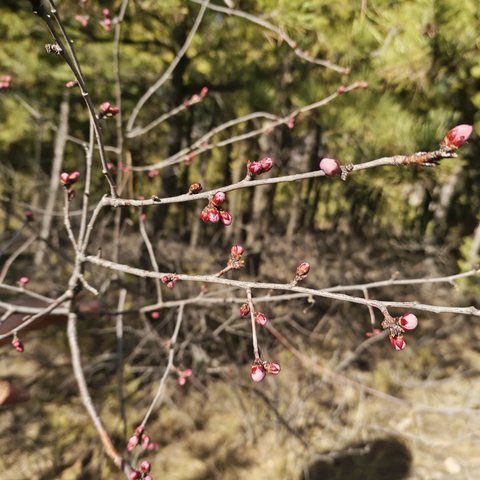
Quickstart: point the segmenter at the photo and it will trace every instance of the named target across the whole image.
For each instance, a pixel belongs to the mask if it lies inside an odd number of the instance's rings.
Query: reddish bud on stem
[[[241,305],[240,310],[240,315],[243,317],[245,317],[249,315],[250,311],[249,305],[246,303],[245,303]]]
[[[233,245],[231,248],[230,253],[232,257],[238,258],[242,256],[245,250],[241,245]]]
[[[230,226],[231,225],[233,220],[231,215],[229,212],[225,211],[221,211],[220,214],[220,219],[222,224],[226,226]]]
[[[256,383],[260,382],[265,378],[266,372],[262,365],[254,364],[251,368],[251,379]]]
[[[395,336],[390,336],[389,339],[391,344],[395,350],[399,351],[403,350],[406,346],[406,342],[403,336],[404,335],[397,335]]]
[[[267,365],[267,373],[273,375],[277,375],[280,373],[281,369],[280,365],[278,363],[274,362],[269,362]]]
[[[224,203],[226,198],[226,196],[224,192],[217,192],[213,195],[212,199],[212,203],[217,206],[218,206]]]
[[[255,314],[255,320],[257,324],[261,326],[265,326],[267,324],[268,320],[265,314],[259,312]]]
[[[326,176],[333,176],[337,175],[341,173],[341,169],[339,164],[336,159],[328,158],[324,158],[320,161],[319,166],[320,170],[324,172]]]
[[[466,124],[462,124],[455,127],[448,132],[443,141],[443,144],[447,147],[453,149],[457,149],[461,147],[468,139],[471,135],[473,131],[473,126]]]

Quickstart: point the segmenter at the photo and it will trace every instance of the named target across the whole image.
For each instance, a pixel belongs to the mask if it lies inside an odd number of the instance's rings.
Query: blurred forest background
[[[234,277],[289,282],[298,262],[309,261],[313,269],[305,285],[317,287],[386,279],[396,274],[403,278],[446,275],[469,269],[479,261],[480,239],[480,13],[477,0],[336,0],[231,0],[235,7],[267,20],[287,32],[302,51],[352,69],[348,76],[305,61],[275,34],[243,18],[208,10],[189,50],[162,89],[144,107],[137,122],[143,126],[208,86],[207,98],[140,137],[125,139],[121,161],[128,169],[122,176],[123,196],[169,196],[186,192],[190,183],[199,181],[209,190],[242,179],[246,162],[267,155],[275,160],[272,176],[316,170],[322,156],[337,158],[342,164],[362,162],[384,156],[434,150],[450,128],[461,123],[473,124],[475,133],[456,159],[443,161],[438,168],[381,168],[350,176],[347,181],[320,179],[241,190],[228,194],[228,205],[235,221],[230,228],[200,223],[201,201],[147,209],[148,228],[161,270],[212,274],[224,265],[231,243],[242,243],[248,252],[246,271]],[[386,340],[375,343],[331,376],[308,371],[267,333],[260,334],[265,350],[282,361],[282,375],[256,387],[249,380],[250,343],[248,329],[235,306],[187,308],[177,365],[194,369],[192,380],[181,389],[173,377],[167,398],[148,430],[160,449],[152,455],[154,479],[327,479],[480,478],[478,451],[480,375],[479,329],[474,317],[419,313],[420,327],[403,353],[394,352]],[[2,0],[0,7],[0,75],[12,75],[12,88],[0,92],[0,264],[39,227],[49,189],[56,134],[62,112],[68,119],[69,136],[88,140],[88,116],[79,90],[63,87],[73,77],[60,56],[45,53],[44,45],[52,41],[27,0]],[[25,336],[26,351],[21,357],[7,345],[0,350],[0,378],[10,380],[29,400],[0,408],[0,467],[4,480],[121,478],[105,458],[79,399],[71,370],[63,326],[53,325]],[[124,122],[141,96],[167,68],[186,39],[200,6],[195,0],[131,0],[121,32],[120,68]],[[167,358],[161,342],[170,336],[175,311],[162,310],[160,319],[140,319],[138,308],[154,301],[150,282],[90,269],[95,286],[107,284],[100,300],[103,311],[115,310],[119,288],[127,288],[125,389],[129,433],[148,405]],[[265,306],[271,321],[303,352],[334,373],[363,340],[370,321],[366,309],[318,300],[312,305],[306,299]],[[57,1],[58,9],[73,39],[95,105],[115,100],[113,34],[101,26],[103,7],[117,14],[121,1]],[[258,110],[283,115],[314,102],[357,80],[369,82],[368,90],[356,90],[295,119],[294,129],[281,125],[271,133],[205,152],[190,162],[163,169],[154,177],[130,169],[157,163],[184,148],[221,123]],[[114,325],[111,314],[86,314],[81,325],[81,344],[88,381],[103,419],[120,446],[125,439],[117,398]],[[63,291],[73,256],[62,224],[62,200],[60,191],[44,256],[35,255],[39,243],[34,243],[11,268],[5,282],[14,284],[21,275],[29,275],[31,289],[52,295]],[[138,232],[138,211],[125,209],[107,214],[90,251],[103,244],[105,259],[115,254],[108,245],[116,221],[123,233],[116,253],[122,263],[149,268],[149,259]],[[478,279],[454,285],[388,288],[368,292],[372,298],[421,301],[448,305],[478,305]],[[62,171],[83,170],[84,151],[80,142],[66,142]],[[114,119],[103,123],[109,161],[118,166],[116,128]],[[261,127],[264,120],[251,120],[215,137],[217,141]],[[91,199],[98,200],[108,191],[97,160]],[[184,283],[165,293],[166,299],[198,295],[198,287]],[[368,394],[362,384],[399,400]],[[24,225],[25,209],[31,209],[36,221]],[[75,15],[90,16],[84,28]],[[80,194],[70,208],[80,208]],[[357,383],[344,383],[343,374]],[[85,304],[94,298],[86,291]],[[8,241],[21,230],[13,245]]]

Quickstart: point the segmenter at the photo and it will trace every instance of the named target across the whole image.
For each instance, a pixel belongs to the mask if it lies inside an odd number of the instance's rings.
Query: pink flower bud
[[[108,102],[103,102],[100,106],[100,110],[102,113],[106,113],[110,110],[111,106],[112,105]]]
[[[141,477],[141,473],[135,470],[132,470],[129,475],[129,479],[132,480],[139,480]]]
[[[399,319],[399,324],[403,329],[407,331],[412,330],[416,328],[418,324],[418,320],[416,316],[413,313],[407,312]]]
[[[167,283],[167,287],[171,289],[174,288],[174,283],[175,282],[171,281]]]
[[[333,176],[337,175],[342,172],[339,164],[336,159],[328,158],[324,158],[320,161],[319,166],[320,170],[324,172],[326,176]]]
[[[184,370],[183,374],[185,377],[189,377],[192,376],[193,372],[191,368],[188,368]]]
[[[269,157],[264,157],[260,162],[262,169],[263,172],[267,172],[272,168],[273,164],[273,160]]]
[[[110,10],[108,8],[104,8],[102,11],[102,12],[105,17],[109,17],[110,15]]]
[[[193,94],[195,95],[192,95],[191,99],[190,99],[192,103],[196,103],[200,101],[201,101],[201,97],[197,94]]]
[[[153,451],[151,450],[156,450],[158,447],[156,443],[151,442],[151,443],[148,444],[147,449],[148,450]]]
[[[135,433],[137,436],[141,436],[144,432],[144,428],[140,425],[135,428]]]
[[[379,329],[376,329],[376,328],[371,331],[373,332],[366,332],[365,335],[368,338],[375,336],[377,336],[381,334],[383,332]]]
[[[297,47],[297,42],[295,41],[291,41],[290,44],[289,44],[292,49],[296,49]]]
[[[341,94],[345,93],[346,89],[345,86],[341,85],[343,86],[339,86],[337,90],[338,93]]]
[[[309,273],[310,269],[310,264],[306,262],[303,262],[299,264],[296,269],[296,275],[303,277],[307,275]]]
[[[17,352],[22,353],[24,352],[24,348],[23,344],[18,338],[14,338],[11,343],[13,348],[17,351]]]
[[[82,27],[86,27],[88,24],[88,17],[80,15],[75,15],[74,19],[79,22],[82,26]]]
[[[263,171],[262,164],[261,166],[260,162],[249,162],[247,166],[249,173],[253,175],[256,175],[262,172]]]
[[[267,373],[273,375],[277,375],[280,373],[281,369],[280,365],[278,363],[274,362],[269,362],[267,365]]]
[[[113,163],[109,162],[107,164],[107,170],[110,171],[114,169],[114,167]]]
[[[69,183],[72,184],[76,182],[80,177],[80,172],[76,171],[75,171],[69,175],[68,180],[69,178]]]
[[[29,278],[27,276],[24,276],[20,277],[20,278],[18,282],[21,286],[24,286],[28,284],[29,282]]]
[[[167,283],[170,281],[170,277],[167,275],[162,276],[162,280],[161,278],[162,283],[166,284]]]
[[[207,87],[203,87],[200,92],[200,96],[203,98],[207,95],[209,90],[208,89]]]
[[[265,378],[266,372],[262,365],[254,364],[251,368],[251,379],[255,382],[260,382]]]
[[[153,480],[151,476],[149,475],[148,475],[144,477],[143,480]]]
[[[68,88],[73,88],[77,86],[78,86],[78,82],[75,80],[71,80],[73,81],[69,81],[65,83],[65,87]]]
[[[151,469],[151,465],[150,462],[146,461],[141,462],[140,467],[141,472],[145,473],[149,473]]]
[[[187,380],[186,379],[186,378],[182,376],[178,378],[178,382],[180,386],[184,386],[185,385]]]
[[[219,211],[213,208],[209,208],[211,209],[208,209],[208,221],[212,223],[218,223],[220,219],[220,216]]]
[[[111,107],[109,112],[110,116],[114,116],[117,115],[120,111],[119,107],[113,106]]]
[[[259,325],[264,326],[267,324],[268,320],[265,314],[261,313],[256,313],[255,318],[256,323]]]
[[[136,446],[138,445],[139,441],[139,440],[138,436],[134,435],[135,436],[130,437],[127,444],[127,450],[129,451],[133,451]]]
[[[249,305],[246,303],[245,303],[241,305],[240,310],[240,315],[243,317],[245,317],[249,315],[250,311]]]
[[[448,132],[443,141],[444,145],[448,147],[454,149],[460,148],[469,138],[473,131],[473,126],[466,124],[462,124],[455,127]]]
[[[295,120],[292,116],[292,118],[289,118],[287,122],[287,126],[289,129],[293,129],[295,125]]]
[[[389,339],[391,344],[395,350],[399,351],[403,350],[406,346],[406,342],[403,336],[404,335],[398,335],[396,336],[390,336]]]
[[[237,258],[238,258],[242,256],[245,250],[241,245],[233,245],[231,248],[230,253],[232,257]]]
[[[153,178],[159,175],[159,171],[157,170],[152,170],[148,172],[148,176],[149,178]]]
[[[221,211],[220,214],[220,219],[223,225],[228,226],[230,226],[232,223],[232,217],[230,213],[226,211]]]
[[[213,204],[218,206],[224,203],[226,196],[224,192],[217,192],[213,195],[212,200]]]
[[[69,183],[69,174],[65,172],[62,172],[60,175],[60,182],[65,185]]]
[[[160,318],[160,313],[157,311],[155,311],[151,313],[151,317],[154,319],[156,319]]]
[[[148,435],[144,435],[142,439],[142,447],[143,449],[147,449],[150,443],[150,437]]]

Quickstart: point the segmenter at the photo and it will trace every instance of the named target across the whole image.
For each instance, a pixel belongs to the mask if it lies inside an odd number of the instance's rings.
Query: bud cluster
[[[265,326],[268,322],[268,318],[267,317],[264,313],[260,312],[258,312],[254,310],[253,314],[256,323],[261,326]],[[242,304],[239,310],[242,317],[247,317],[250,313],[250,308],[248,304],[249,303],[245,303],[243,304]]]
[[[259,383],[265,378],[266,374],[274,375],[278,375],[281,370],[280,364],[276,362],[268,362],[257,358],[251,367],[251,378],[254,382]]]
[[[113,106],[108,102],[104,102],[100,105],[99,109],[99,113],[98,116],[100,119],[105,118],[110,118],[116,116],[120,111],[119,107]]]
[[[112,27],[112,20],[110,15],[110,11],[108,8],[104,8],[102,11],[104,17],[102,21],[100,23],[107,32],[110,32]]]
[[[135,469],[130,472],[129,477],[130,480],[153,480],[153,478],[149,475],[151,468],[151,463],[145,460],[140,463],[139,470],[135,470]]]
[[[410,312],[405,312],[401,317],[395,318],[386,319],[382,322],[382,326],[390,330],[389,340],[392,346],[395,350],[400,351],[404,349],[407,344],[404,335],[405,333],[415,329],[418,325],[418,319],[414,314]]]
[[[186,383],[188,378],[192,376],[193,372],[192,369],[188,368],[182,371],[177,369],[178,378],[178,382],[180,386],[184,386]]]
[[[268,172],[273,166],[273,160],[269,157],[265,157],[259,161],[249,162],[248,161],[247,165],[248,176],[254,176],[263,173]]]
[[[12,346],[17,352],[22,353],[24,352],[24,347],[22,342],[15,336],[12,341],[11,344]]]
[[[164,275],[161,280],[162,282],[163,283],[167,285],[167,287],[172,289],[177,281],[179,280],[179,277],[176,275]]]
[[[243,259],[242,258],[243,253],[244,255],[245,249],[240,245],[234,245],[231,247],[230,254],[230,258],[227,265],[231,268],[234,269],[238,269],[243,268],[245,263]]]
[[[200,216],[203,222],[217,223],[220,221],[223,225],[227,226],[231,225],[232,221],[232,217],[230,213],[223,209],[222,204],[225,202],[226,196],[224,192],[216,192],[210,200],[208,204],[202,211]]]
[[[151,442],[150,437],[146,434],[141,426],[138,426],[135,430],[134,434],[129,439],[127,445],[127,449],[129,452],[133,451],[139,444],[145,450],[156,450],[157,446],[156,443]]]
[[[1,76],[0,79],[0,90],[6,90],[10,88],[11,86],[12,77],[9,75],[5,75],[7,76]]]

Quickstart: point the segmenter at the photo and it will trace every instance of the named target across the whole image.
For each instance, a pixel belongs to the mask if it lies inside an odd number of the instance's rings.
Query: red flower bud
[[[72,80],[65,83],[65,85],[66,88],[73,88],[77,86],[78,86],[78,82],[76,80]]]
[[[250,311],[249,305],[246,303],[245,303],[241,305],[240,310],[240,315],[243,317],[245,317],[249,315]]]
[[[319,166],[320,170],[324,172],[326,176],[333,176],[337,175],[342,172],[339,164],[336,159],[328,158],[324,158],[320,161]]]
[[[149,473],[151,469],[151,463],[145,460],[140,465],[140,470],[144,473]]]
[[[345,93],[346,89],[345,86],[341,85],[343,86],[339,86],[337,90],[338,93],[341,94]]]
[[[277,375],[280,373],[281,369],[280,365],[278,363],[274,362],[269,362],[267,365],[267,373],[271,374],[272,375]]]
[[[202,185],[200,183],[196,182],[190,185],[188,191],[189,194],[195,194],[199,193],[202,189]]]
[[[167,283],[170,281],[170,277],[167,275],[163,275],[161,281],[162,279],[162,283],[166,284]]]
[[[154,319],[156,319],[160,318],[160,313],[157,311],[155,311],[151,313],[151,317]]]
[[[22,276],[18,281],[18,283],[22,286],[24,286],[28,284],[29,282],[29,278],[26,276]]]
[[[416,316],[413,313],[407,312],[399,319],[399,324],[403,329],[407,331],[412,330],[416,328],[418,324],[418,320]]]
[[[212,223],[218,223],[220,219],[220,215],[218,211],[214,208],[209,208],[208,211],[208,221]]]
[[[469,138],[473,131],[473,126],[466,124],[462,124],[455,127],[448,132],[443,141],[443,144],[449,148],[456,149],[461,147]]]
[[[144,432],[144,428],[140,425],[135,428],[135,433],[137,436],[141,436]]]
[[[213,195],[212,200],[212,202],[213,204],[218,206],[224,203],[226,196],[224,192],[217,192]]]
[[[30,222],[34,221],[34,216],[32,211],[30,210],[25,210],[24,214],[27,221]]]
[[[17,352],[22,353],[24,352],[24,348],[23,344],[18,338],[14,338],[11,343],[12,346]]]
[[[259,325],[264,326],[267,324],[268,320],[265,314],[261,313],[256,313],[255,318],[256,323]]]
[[[251,379],[255,382],[260,382],[265,378],[266,372],[262,365],[254,364],[251,368]]]
[[[406,346],[406,342],[403,336],[404,335],[397,335],[395,336],[390,336],[389,339],[391,344],[395,350],[399,351],[403,350]]]
[[[221,211],[220,214],[220,219],[224,226],[230,226],[232,223],[232,217],[230,213],[226,211]]]
[[[129,475],[130,480],[139,480],[141,477],[141,473],[135,470],[132,470]]]
[[[272,167],[273,165],[273,160],[269,157],[266,157],[259,161],[262,167],[262,171],[264,172],[268,172]]]
[[[65,185],[67,185],[69,182],[69,174],[65,172],[62,172],[60,175],[60,182]]]
[[[238,258],[242,256],[245,250],[241,245],[233,245],[231,248],[230,253],[232,257],[237,258]]]
[[[100,110],[102,113],[106,113],[110,110],[111,106],[112,105],[108,102],[103,102],[100,106]]]
[[[262,172],[263,171],[262,164],[261,166],[260,162],[249,162],[247,166],[249,173],[253,175],[256,175]]]
[[[207,87],[203,87],[200,92],[201,97],[204,98],[208,93],[208,89]]]
[[[209,209],[210,208],[206,207],[202,210],[200,217],[202,221],[206,223],[207,222],[209,221]]]
[[[310,269],[310,264],[306,262],[303,262],[299,264],[296,269],[296,275],[302,277],[306,276],[309,273]]]
[[[174,288],[174,282],[172,281],[170,281],[167,283],[167,287],[171,289]]]

